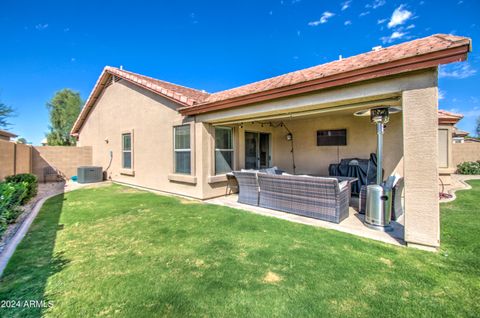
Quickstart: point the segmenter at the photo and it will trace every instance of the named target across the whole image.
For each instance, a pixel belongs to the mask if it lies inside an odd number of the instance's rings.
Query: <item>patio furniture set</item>
[[[269,169],[232,171],[230,178],[234,176],[238,184],[238,202],[245,204],[271,209],[313,218],[331,222],[339,223],[349,216],[349,206],[358,202],[357,208],[360,214],[365,212],[366,183],[360,186],[359,200],[351,203],[352,186],[358,186],[359,178],[343,176],[292,175],[274,167]],[[402,214],[401,195],[403,188],[403,178],[395,178],[394,182],[393,207],[392,219],[396,219]]]

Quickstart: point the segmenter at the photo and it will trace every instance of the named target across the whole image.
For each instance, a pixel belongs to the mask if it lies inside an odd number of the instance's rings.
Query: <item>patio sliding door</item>
[[[261,169],[265,168],[270,167],[271,156],[270,152],[270,134],[266,133],[250,132],[245,132],[245,169]]]

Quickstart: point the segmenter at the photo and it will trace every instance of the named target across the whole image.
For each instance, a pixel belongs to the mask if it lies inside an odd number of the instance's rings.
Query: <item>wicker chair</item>
[[[273,175],[258,173],[258,179],[260,194],[259,205],[263,207],[323,220],[338,223],[347,217],[349,212],[350,187],[346,181],[340,187],[337,179],[305,176],[279,175]]]
[[[391,220],[397,220],[403,213],[402,196],[404,185],[404,178],[399,178],[392,190],[392,211]],[[366,210],[367,186],[363,185],[359,197],[359,213],[365,214]]]
[[[233,173],[237,181],[239,189],[238,202],[241,203],[258,206],[259,200],[259,188],[257,178],[257,171],[234,171]]]

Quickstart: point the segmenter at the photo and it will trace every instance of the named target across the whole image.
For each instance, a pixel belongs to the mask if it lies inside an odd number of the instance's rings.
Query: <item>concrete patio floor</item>
[[[344,220],[338,224],[279,211],[243,204],[237,202],[238,197],[235,193],[230,195],[215,198],[204,201],[207,203],[231,207],[262,215],[279,218],[293,222],[314,226],[336,230],[366,238],[372,239],[399,246],[405,246],[404,237],[404,225],[403,214],[396,222],[392,222],[393,232],[384,232],[368,228],[363,223],[364,215],[358,213],[354,208],[350,207],[349,212],[349,216]]]

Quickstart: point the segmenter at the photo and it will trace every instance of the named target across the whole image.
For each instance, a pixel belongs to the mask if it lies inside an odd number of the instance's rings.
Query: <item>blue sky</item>
[[[440,70],[440,108],[460,112],[467,115],[458,126],[473,133],[476,119],[480,114],[480,55],[475,50],[475,44],[480,32],[480,0],[432,1],[400,1],[384,0],[319,1],[297,0],[253,1],[38,1],[1,0],[0,5],[0,100],[16,109],[17,117],[13,118],[11,130],[35,144],[41,141],[48,130],[48,114],[45,104],[58,89],[67,88],[79,91],[83,99],[87,98],[104,65],[123,66],[127,70],[210,92],[214,92],[337,59],[365,52],[378,45],[386,46],[437,33],[451,33],[472,38],[474,51],[470,54],[468,62],[450,65]]]

